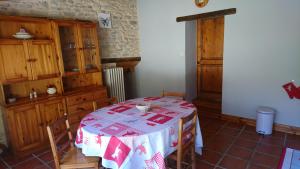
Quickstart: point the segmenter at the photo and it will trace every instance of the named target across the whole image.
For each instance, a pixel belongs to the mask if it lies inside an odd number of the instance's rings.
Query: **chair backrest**
[[[175,97],[179,97],[183,99],[184,101],[185,99],[185,93],[178,92],[164,91],[164,89],[161,95],[163,97],[168,96]]]
[[[178,139],[177,152],[177,158],[179,158],[181,160],[184,155],[187,151],[187,150],[191,150],[188,148],[191,146],[195,146],[196,127],[197,117],[197,113],[195,110],[193,113],[185,117],[182,117],[179,121]]]
[[[48,125],[47,126],[47,130],[50,142],[51,148],[53,155],[54,160],[56,168],[60,168],[60,161],[62,156],[68,149],[73,148],[74,148],[74,144],[73,137],[70,131],[70,127],[66,113],[64,116],[60,118],[56,121]]]
[[[88,111],[77,111],[76,113],[68,114],[68,122],[70,127],[69,127],[71,132],[73,136],[73,138],[75,138],[77,133],[78,126],[79,126],[81,121],[87,114],[91,113],[92,110]]]
[[[95,112],[96,110],[101,108],[107,106],[117,103],[117,98],[115,97],[111,97],[113,98],[104,98],[96,100],[93,101],[93,106]]]

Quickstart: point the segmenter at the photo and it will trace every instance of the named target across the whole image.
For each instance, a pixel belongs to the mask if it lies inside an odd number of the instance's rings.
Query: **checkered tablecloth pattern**
[[[97,156],[102,157],[102,166],[109,168],[114,168],[129,169],[133,168],[160,169],[165,169],[164,158],[176,150],[178,135],[178,123],[179,119],[192,113],[195,109],[195,106],[181,99],[169,97],[147,97],[145,98],[139,98],[127,101],[107,107],[98,110],[89,114],[83,118],[78,129],[75,143],[77,147],[82,148],[82,152],[87,156]],[[196,149],[199,153],[203,145],[199,122],[198,122],[196,130]],[[150,104],[152,108],[147,112],[142,112],[136,108],[136,105],[141,103],[146,104]]]

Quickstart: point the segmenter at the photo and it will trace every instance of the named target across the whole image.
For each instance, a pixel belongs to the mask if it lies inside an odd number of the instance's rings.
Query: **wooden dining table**
[[[164,158],[176,150],[178,137],[178,122],[180,118],[188,115],[197,109],[192,104],[179,98],[173,97],[147,97],[143,98],[137,98],[99,109],[89,114],[82,119],[77,131],[75,145],[82,149],[82,153],[87,156],[97,156],[102,158],[102,166],[109,168],[132,169],[132,168],[161,169],[165,168]],[[197,153],[201,153],[203,144],[199,121],[197,119],[195,148]],[[147,104],[151,107],[147,112],[141,111],[135,107],[139,104]]]

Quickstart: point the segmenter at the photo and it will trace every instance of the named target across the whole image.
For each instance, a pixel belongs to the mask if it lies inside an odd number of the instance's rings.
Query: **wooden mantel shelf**
[[[116,66],[120,67],[124,67],[122,68],[126,71],[130,71],[133,72],[135,67],[136,67],[137,64],[141,61],[141,57],[126,57],[124,58],[103,58],[101,59],[102,63],[102,64],[109,63],[116,63]]]
[[[177,17],[176,20],[177,22],[190,21],[200,19],[212,18],[228,15],[235,14],[236,12],[236,8],[229,8],[231,9],[227,9],[216,11],[215,11],[204,13],[193,15]]]

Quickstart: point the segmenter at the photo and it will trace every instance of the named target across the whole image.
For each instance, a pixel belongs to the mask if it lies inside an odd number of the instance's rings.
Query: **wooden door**
[[[15,150],[17,154],[20,153],[19,155],[23,153],[24,152],[28,152],[36,150],[42,146],[42,141],[41,137],[42,133],[42,127],[40,117],[39,110],[37,105],[33,105],[29,105],[19,106],[10,110],[7,112],[9,129],[9,133],[11,136],[11,143]]]
[[[224,32],[224,17],[214,18],[204,19],[198,20],[197,27],[197,86],[198,104],[200,107],[200,111],[215,113],[221,113],[222,88],[223,66],[223,54]]]
[[[46,128],[47,125],[59,119],[59,118],[64,116],[65,110],[65,104],[63,99],[58,99],[56,100],[50,101],[43,103],[39,104],[39,109],[41,117],[42,127],[43,133],[42,137],[43,141],[47,142],[49,141],[48,134]],[[61,131],[56,131],[59,132]]]
[[[0,79],[1,83],[6,83],[22,81],[28,80],[31,75],[31,69],[28,60],[29,59],[26,52],[27,52],[27,47],[25,43],[20,40],[4,40],[0,41]]]
[[[60,75],[58,67],[58,63],[55,51],[54,44],[51,40],[35,40],[30,43],[29,48],[29,54],[33,76],[32,79],[35,80],[48,78],[57,77]]]

